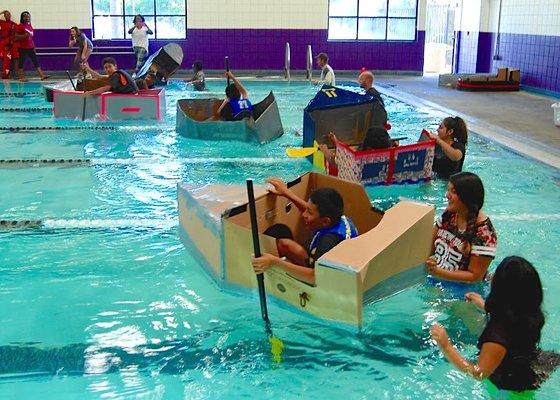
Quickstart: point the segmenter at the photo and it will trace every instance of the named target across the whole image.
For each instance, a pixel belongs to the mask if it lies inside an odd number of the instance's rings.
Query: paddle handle
[[[253,179],[247,179],[246,181],[248,197],[248,201],[253,242],[254,256],[257,258],[261,256],[260,245],[258,233],[258,226],[253,186]],[[262,273],[257,275],[257,280],[260,303],[262,319],[265,323],[267,330],[271,329],[268,315],[265,287],[264,284],[264,276]]]
[[[230,71],[229,66],[229,57],[227,56],[225,56],[225,62],[226,72],[228,72]],[[227,84],[229,87],[230,83],[230,79],[228,75],[227,80]]]
[[[76,91],[77,90],[75,85],[70,74],[68,70],[67,69],[66,73],[69,79],[74,91]]]

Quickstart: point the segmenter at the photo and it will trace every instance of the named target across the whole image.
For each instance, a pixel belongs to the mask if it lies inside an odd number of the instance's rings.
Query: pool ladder
[[[291,59],[291,55],[290,44],[286,41],[285,48],[284,76],[286,80],[290,81],[291,79],[290,73]],[[307,45],[306,62],[306,77],[310,82],[312,79],[313,63],[313,59],[311,45]]]

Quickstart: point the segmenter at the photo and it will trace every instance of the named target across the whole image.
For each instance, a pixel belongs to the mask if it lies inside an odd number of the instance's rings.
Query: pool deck
[[[381,92],[422,109],[436,109],[442,116],[457,115],[465,119],[470,130],[489,139],[508,147],[521,154],[531,157],[560,170],[560,127],[554,126],[552,104],[560,100],[526,91],[514,92],[466,92],[447,87],[438,86],[438,76],[381,76],[376,77],[375,86]]]

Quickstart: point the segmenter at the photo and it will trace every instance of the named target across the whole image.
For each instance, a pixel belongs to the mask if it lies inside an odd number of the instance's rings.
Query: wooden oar
[[[265,324],[265,331],[271,345],[271,352],[275,362],[280,362],[283,346],[283,342],[278,338],[273,335],[270,321],[268,315],[266,296],[264,282],[264,275],[261,273],[257,275],[257,280],[262,318]],[[261,255],[258,231],[258,224],[256,214],[256,210],[252,178],[246,180],[248,196],[248,202],[250,214],[254,253],[254,257],[259,258]]]
[[[226,72],[228,72],[230,71],[229,66],[229,57],[227,56],[225,56],[225,62]],[[227,86],[231,85],[230,84],[230,79],[228,75],[227,80]]]

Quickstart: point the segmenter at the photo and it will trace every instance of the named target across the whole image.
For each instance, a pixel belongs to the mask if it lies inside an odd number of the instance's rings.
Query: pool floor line
[[[497,143],[517,153],[535,160],[557,169],[560,169],[560,154],[556,154],[557,152],[544,144],[497,126],[493,125],[473,116],[452,109],[403,91],[393,88],[389,88],[378,86],[378,90],[382,93],[417,108],[425,107],[430,109],[430,111],[436,110],[441,118],[453,115],[459,116],[468,121],[469,131],[470,131],[484,138]]]

